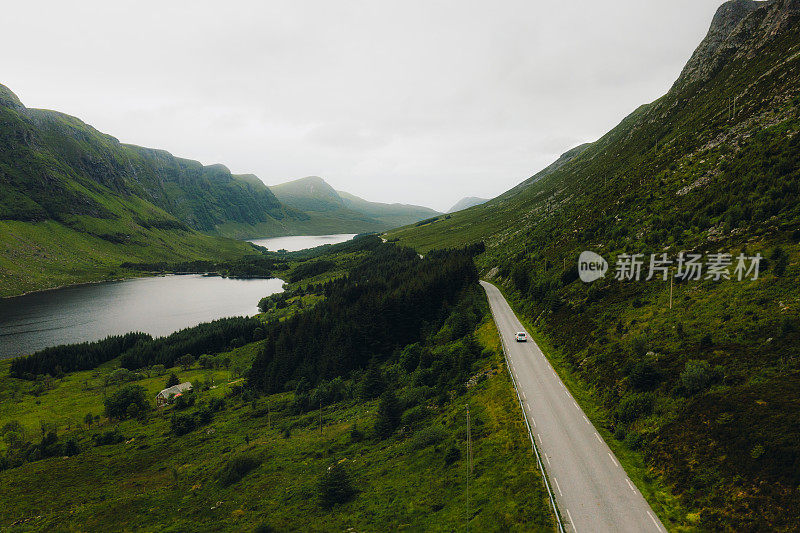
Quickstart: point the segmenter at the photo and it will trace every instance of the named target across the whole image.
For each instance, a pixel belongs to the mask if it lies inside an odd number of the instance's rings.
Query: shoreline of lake
[[[131,271],[129,275],[72,283],[0,298],[0,359],[13,358],[30,354],[50,346],[88,342],[132,331],[142,331],[155,337],[167,335],[184,328],[229,316],[253,316],[258,314],[257,303],[263,297],[283,291],[284,280],[277,277],[227,277],[215,272],[198,273]],[[348,241],[356,234],[332,234],[328,235],[287,236],[259,239],[256,243],[268,243],[268,247],[295,251]],[[158,282],[171,279],[176,281]]]
[[[142,278],[154,277],[166,275],[179,275],[198,274],[190,272],[186,273],[174,272],[141,272],[131,271],[130,275],[120,277],[104,278],[73,283],[68,283],[40,289],[36,289],[6,296],[0,296],[0,302],[2,302],[16,298],[69,288],[124,281]],[[273,241],[283,239],[327,239],[333,237],[341,237],[341,240],[333,239],[336,242],[322,242],[306,248],[300,248],[291,250],[287,249],[287,252],[299,251],[329,244],[335,244],[349,240],[358,234],[328,234],[326,235],[286,235],[274,237],[267,237],[248,239],[245,241],[261,246],[258,241]],[[253,279],[275,279],[273,278],[250,278]],[[271,252],[276,252],[279,250],[267,249]]]
[[[256,316],[259,312],[257,305],[261,298],[284,291],[282,278],[229,278],[192,273],[188,274],[163,274],[96,283],[86,283],[41,291],[0,301],[0,359],[9,359],[27,355],[51,346],[96,341],[111,335],[119,335],[134,331],[142,331],[155,337],[166,336],[176,331],[202,323],[233,316]]]

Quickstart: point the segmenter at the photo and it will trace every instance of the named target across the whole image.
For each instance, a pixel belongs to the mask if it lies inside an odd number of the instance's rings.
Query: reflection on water
[[[347,241],[353,238],[356,234],[335,234],[331,235],[292,236],[258,239],[250,240],[255,244],[266,247],[269,251],[277,251],[283,249],[287,251],[296,251],[328,244],[334,244]]]
[[[0,300],[0,358],[30,353],[49,346],[96,340],[115,334],[140,331],[156,336],[166,335],[180,329],[223,317],[250,315],[257,313],[257,304],[262,297],[282,291],[283,280],[278,279],[239,280],[198,275],[182,275],[136,279],[75,286]]]

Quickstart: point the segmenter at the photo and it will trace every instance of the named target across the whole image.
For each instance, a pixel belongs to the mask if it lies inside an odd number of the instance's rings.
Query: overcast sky
[[[463,196],[494,197],[541,169],[574,145],[597,139],[636,107],[665,93],[705,34],[720,0],[524,1],[301,1],[40,2],[28,0],[3,3],[0,39],[0,82],[10,87],[27,106],[54,109],[71,114],[125,142],[159,148],[206,163],[223,163],[236,173],[255,173],[269,185],[308,175],[321,175],[336,188],[376,201],[416,203],[444,210]]]

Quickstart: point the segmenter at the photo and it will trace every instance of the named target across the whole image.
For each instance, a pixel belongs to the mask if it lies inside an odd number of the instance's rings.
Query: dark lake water
[[[163,336],[178,330],[222,317],[252,315],[257,313],[257,304],[262,297],[282,291],[283,280],[277,279],[241,280],[197,275],[177,275],[156,277],[74,286],[0,300],[0,359],[33,352],[49,346],[97,340],[113,334],[140,331],[156,336]]]
[[[276,251],[283,249],[290,251],[296,251],[328,244],[334,244],[346,241],[353,238],[356,234],[335,234],[331,235],[292,236],[258,239],[250,240],[255,244],[266,247],[269,251]]]

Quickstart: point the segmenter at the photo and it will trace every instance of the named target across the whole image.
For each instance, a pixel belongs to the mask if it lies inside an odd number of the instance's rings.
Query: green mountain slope
[[[386,204],[367,201],[348,193],[338,192],[320,177],[311,176],[269,187],[280,202],[288,207],[302,212],[307,218],[294,222],[292,231],[296,234],[331,233],[356,233],[382,231],[418,221],[439,214],[434,211],[424,207],[400,204]]]
[[[268,204],[277,217],[283,208],[265,187],[258,188],[246,180],[233,176],[222,166],[205,167],[195,162],[177,159],[164,152],[123,145],[72,117],[53,112],[25,108],[11,91],[0,85],[0,287],[1,296],[82,281],[90,281],[123,274],[118,267],[123,261],[201,259],[229,257],[252,252],[250,245],[200,234],[195,229],[213,231],[216,224],[228,220],[279,225],[274,218],[265,216],[262,211]]]
[[[659,475],[670,484],[686,508],[675,516],[662,516],[666,523],[712,530],[792,530],[800,520],[800,362],[796,348],[800,342],[800,266],[800,2],[793,0],[758,2],[739,0],[722,5],[707,36],[669,92],[657,101],[638,108],[609,133],[549,171],[484,204],[422,226],[390,231],[388,237],[424,250],[485,240],[488,250],[480,260],[485,276],[497,279],[533,331],[537,331],[552,360],[588,402],[598,406],[603,427],[633,453],[641,453],[652,475]],[[758,280],[686,281],[676,283],[670,300],[670,283],[657,278],[649,282],[615,281],[613,263],[620,253],[666,253],[674,260],[680,252],[762,255],[765,259]],[[577,257],[584,250],[594,250],[612,263],[610,274],[590,285],[577,280]]]
[[[83,188],[101,195],[113,194],[124,199],[139,198],[165,211],[192,229],[213,233],[222,225],[229,222],[265,228],[279,233],[287,217],[292,218],[265,185],[253,176],[235,176],[223,165],[205,166],[196,161],[177,158],[165,151],[123,144],[110,136],[99,132],[76,118],[51,111],[25,108],[7,88],[0,86],[0,124],[2,184],[0,191],[0,219],[29,221],[50,220],[62,221],[72,216],[86,215],[103,218],[111,215],[99,200],[88,198]]]

